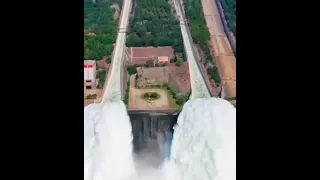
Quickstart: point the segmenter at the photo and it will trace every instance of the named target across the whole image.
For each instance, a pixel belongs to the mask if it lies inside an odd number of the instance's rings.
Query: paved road
[[[185,18],[182,12],[182,7],[179,1],[180,0],[173,0],[175,9],[179,18],[180,26],[182,34],[185,49],[186,55],[189,65],[190,76],[191,86],[192,91],[191,98],[200,98],[204,97],[206,98],[211,97],[208,87],[204,79],[203,74],[200,69],[199,66],[199,61],[197,61],[195,52],[194,51],[193,42],[190,34],[189,34],[187,22],[185,25]]]
[[[129,18],[130,9],[132,2],[132,0],[124,0],[124,3],[123,8],[121,13],[121,17],[119,25],[119,29],[116,42],[115,48],[113,52],[113,56],[111,66],[108,73],[107,81],[104,90],[104,94],[102,99],[102,103],[106,102],[107,101],[119,101],[121,100],[122,92],[122,80],[121,76],[122,66],[124,58],[124,54],[126,38],[126,29],[128,24]]]

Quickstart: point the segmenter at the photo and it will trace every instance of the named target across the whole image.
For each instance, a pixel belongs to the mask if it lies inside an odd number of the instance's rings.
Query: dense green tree
[[[137,72],[136,67],[132,66],[127,66],[127,70],[130,76],[131,75],[138,73]]]
[[[179,24],[175,17],[173,7],[169,4],[168,0],[139,0],[136,7],[134,11],[134,16],[130,23],[128,33],[126,44],[129,47],[135,47],[144,46],[142,47],[151,46],[173,46],[177,52],[183,52],[183,43]],[[136,37],[138,35],[139,39]]]
[[[128,35],[127,40],[127,45],[128,47],[136,45],[139,46],[143,45],[142,44],[140,37],[135,33],[132,33]]]
[[[111,55],[113,50],[113,45],[116,39],[117,26],[117,22],[113,21],[113,10],[109,7],[114,3],[121,3],[123,0],[98,0],[94,6],[91,1],[84,1],[84,30],[85,34],[84,39],[84,59],[101,59],[105,56]]]
[[[222,4],[224,10],[224,14],[225,13],[228,24],[228,25],[235,35],[236,33],[236,0],[220,0],[220,1]]]
[[[188,19],[192,37],[195,43],[197,43],[200,47],[204,54],[202,61],[203,61],[205,65],[209,64],[214,63],[214,58],[211,53],[210,48],[210,46],[208,42],[210,41],[210,36],[203,13],[202,7],[201,0],[186,0],[185,2],[186,16]],[[211,65],[207,70],[208,73],[211,78],[212,79],[217,83],[221,83],[221,81],[218,70],[215,66],[212,69]]]

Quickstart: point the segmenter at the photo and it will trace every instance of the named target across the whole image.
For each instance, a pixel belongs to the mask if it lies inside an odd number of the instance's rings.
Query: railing
[[[102,98],[102,102],[108,100],[114,100],[123,99],[123,75],[123,66],[124,52],[126,37],[126,31],[121,32],[121,29],[126,29],[128,24],[131,5],[132,0],[125,0],[123,4],[123,6],[120,17],[119,24],[119,32],[118,30],[115,46],[112,53],[112,62],[111,62],[108,74],[104,88],[103,96]],[[110,85],[114,87],[106,87]],[[120,80],[120,83],[117,81]]]
[[[215,0],[215,2],[217,5],[220,16],[220,18],[222,22],[223,27],[228,39],[232,49],[233,50],[235,55],[236,55],[236,39],[232,36],[231,32],[232,32],[229,27],[227,22],[226,19],[223,8],[222,4],[220,0]]]
[[[164,114],[173,115],[178,113],[182,110],[181,109],[171,108],[155,108],[153,109],[128,109],[128,114],[143,114],[148,113],[146,114],[155,113]]]
[[[190,44],[192,49],[192,53],[195,59],[196,63],[197,66],[199,70],[206,87],[208,92],[209,92],[210,96],[213,96],[212,91],[211,93],[209,86],[210,88],[210,84],[207,84],[211,82],[207,82],[206,77],[205,79],[206,74],[203,74],[206,72],[203,72],[201,67],[199,63],[200,63],[200,60],[199,60],[197,55],[194,53],[196,52],[193,42],[191,34],[189,29],[188,24],[184,24],[186,23],[180,25],[184,25],[186,28],[186,30],[188,38]],[[184,15],[182,10],[183,10],[182,6],[179,0],[175,0],[177,3],[180,9],[181,14],[182,16],[182,20],[185,20],[186,19]],[[191,43],[190,41],[191,39]],[[191,77],[190,78],[191,80]]]

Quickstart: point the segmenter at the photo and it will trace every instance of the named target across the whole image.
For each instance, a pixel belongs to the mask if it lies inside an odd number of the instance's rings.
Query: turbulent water
[[[212,98],[210,99],[202,99],[190,100],[185,104],[181,113],[180,113],[173,137],[170,160],[166,160],[162,166],[157,166],[149,167],[143,164],[143,159],[135,157],[132,152],[132,140],[130,120],[123,102],[102,104],[93,104],[85,107],[84,112],[85,116],[84,123],[85,128],[84,135],[84,180],[141,180],[146,179],[161,180],[236,180],[236,110],[230,103],[222,99]],[[151,152],[146,152],[144,157],[145,159],[155,157]]]

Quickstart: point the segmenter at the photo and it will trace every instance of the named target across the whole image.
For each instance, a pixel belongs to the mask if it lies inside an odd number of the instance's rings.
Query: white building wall
[[[84,66],[84,79],[86,86],[92,86],[94,88],[96,85],[96,63],[85,63]],[[92,82],[87,82],[85,81],[89,80]]]
[[[96,78],[96,65],[91,66],[93,67],[88,67],[86,68],[85,66],[84,71],[84,80],[92,80],[90,81],[94,82]]]

